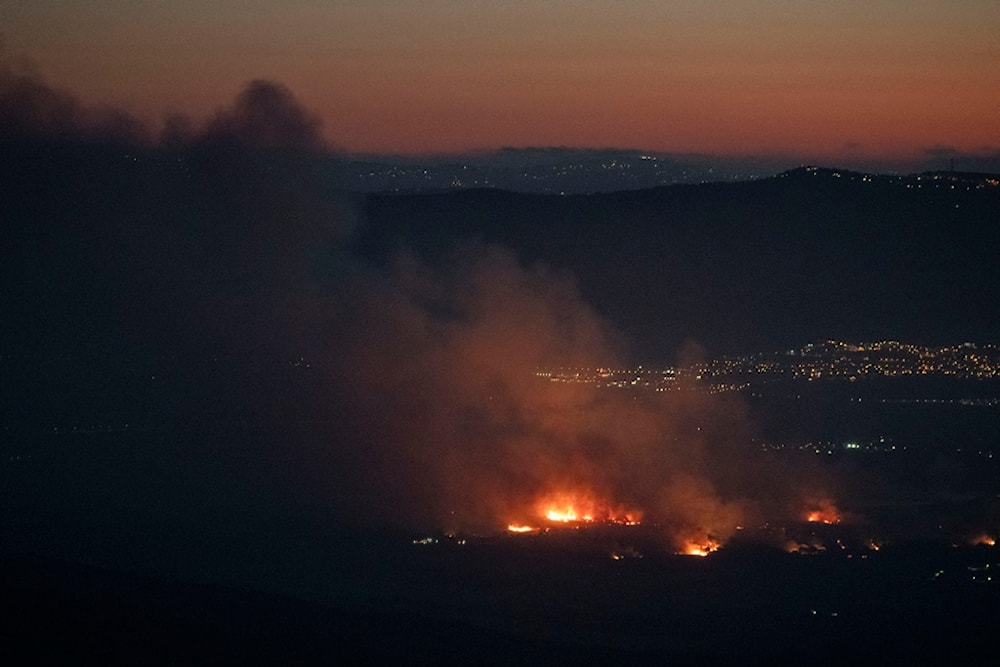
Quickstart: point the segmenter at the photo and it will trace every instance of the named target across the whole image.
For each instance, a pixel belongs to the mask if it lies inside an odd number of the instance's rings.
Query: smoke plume
[[[206,454],[237,470],[226,472],[256,493],[298,497],[349,522],[461,529],[498,528],[512,521],[537,522],[540,503],[551,497],[583,499],[606,517],[633,515],[671,528],[670,540],[724,540],[775,491],[770,475],[746,457],[749,419],[739,398],[686,390],[655,395],[547,380],[542,370],[625,366],[625,340],[584,301],[572,276],[537,263],[527,264],[505,248],[465,241],[434,259],[400,246],[386,263],[360,257],[351,245],[359,216],[353,199],[335,188],[336,158],[324,152],[318,122],[281,84],[256,80],[205,124],[174,116],[165,125],[161,144],[126,154],[109,150],[98,165],[76,153],[68,165],[39,162],[15,211],[18,264],[8,270],[19,317],[45,329],[48,351],[67,345],[99,347],[115,339],[117,356],[173,367],[176,380],[156,410],[178,424],[251,423],[259,435],[236,456],[231,443],[208,442]],[[51,89],[38,78],[0,71],[0,117],[7,118],[3,138],[67,141],[83,137],[124,137],[140,146],[149,134],[124,113],[92,114],[69,95]],[[66,245],[46,245],[33,231],[39,224],[70,231]],[[54,288],[38,267],[57,265],[67,279]],[[29,331],[7,343],[43,340]],[[90,323],[90,338],[80,338],[81,322]],[[63,303],[86,304],[64,314]]]

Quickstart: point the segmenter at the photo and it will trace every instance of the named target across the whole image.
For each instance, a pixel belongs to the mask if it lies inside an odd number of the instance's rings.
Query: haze
[[[296,0],[287,3],[77,2],[4,3],[0,17],[8,54],[31,62],[53,86],[73,90],[87,104],[121,106],[151,125],[172,111],[204,118],[229,101],[248,80],[262,78],[284,82],[323,122],[327,140],[351,152],[420,153],[533,145],[614,146],[676,152],[697,151],[725,155],[782,155],[801,163],[850,164],[878,162],[883,168],[918,163],[928,152],[979,155],[996,153],[1000,99],[1000,5],[989,0],[836,3],[588,1],[580,3],[394,2],[319,2]]]

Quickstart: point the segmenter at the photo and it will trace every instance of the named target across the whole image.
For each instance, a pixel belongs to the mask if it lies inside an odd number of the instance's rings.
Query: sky
[[[113,104],[153,122],[174,111],[204,117],[225,104],[250,80],[260,78],[283,82],[322,120],[327,141],[351,152],[415,154],[517,146],[615,147],[731,155],[793,155],[808,158],[910,160],[932,151],[979,154],[1000,150],[1000,4],[994,0],[801,2],[784,0],[509,2],[422,0],[241,2],[40,0],[2,3],[0,21],[8,58],[30,65],[53,86],[73,91],[87,104]]]

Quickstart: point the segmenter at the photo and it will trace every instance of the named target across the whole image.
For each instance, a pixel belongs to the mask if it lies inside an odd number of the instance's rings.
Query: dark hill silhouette
[[[330,271],[331,248],[356,219],[354,249],[371,261],[383,262],[402,246],[443,262],[456,243],[477,241],[508,246],[526,263],[538,262],[574,274],[585,299],[636,344],[634,355],[641,360],[668,360],[683,340],[694,339],[716,353],[777,349],[831,336],[846,339],[901,338],[929,343],[995,339],[1000,279],[1000,189],[988,175],[939,173],[908,177],[870,176],[808,167],[760,181],[676,186],[608,194],[549,196],[480,189],[434,194],[346,196],[335,190],[336,161],[316,156],[232,146],[169,151],[102,144],[6,144],[3,171],[5,349],[46,342],[53,347],[127,344],[135,326],[170,339],[175,332],[169,323],[214,306],[219,291],[249,300]],[[293,254],[308,245],[310,257]]]
[[[866,339],[888,337],[925,340],[993,339],[996,335],[998,270],[994,254],[1000,240],[1000,188],[986,185],[989,176],[940,174],[917,177],[870,176],[826,169],[802,168],[763,181],[674,186],[640,191],[559,197],[482,190],[443,194],[368,197],[365,214],[369,224],[358,243],[363,253],[379,258],[399,245],[415,246],[428,256],[442,258],[457,239],[471,239],[513,247],[527,262],[540,261],[575,274],[585,298],[638,341],[638,357],[662,359],[689,337],[720,353],[779,348],[818,338]]]

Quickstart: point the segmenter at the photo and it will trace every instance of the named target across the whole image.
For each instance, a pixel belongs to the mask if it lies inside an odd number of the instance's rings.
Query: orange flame
[[[536,511],[540,517],[552,522],[561,523],[576,523],[609,522],[630,525],[639,524],[642,515],[640,511],[613,504],[602,499],[598,499],[590,492],[558,492],[545,495],[536,504]]]
[[[813,508],[806,511],[806,521],[813,523],[822,523],[830,525],[839,524],[842,519],[840,513],[832,501],[823,499],[813,504]]]
[[[507,527],[508,531],[515,533],[524,533],[535,532],[540,530],[536,527],[525,525],[513,524],[509,524]]]
[[[709,534],[703,529],[688,529],[680,537],[680,547],[676,553],[682,555],[704,557],[720,548],[721,544],[719,540]]]
[[[584,521],[588,522],[593,521],[592,515],[588,514],[580,516],[572,506],[561,509],[555,508],[550,509],[545,512],[545,518],[551,521],[567,523],[569,522]]]
[[[973,546],[989,546],[991,547],[996,545],[996,539],[993,537],[984,533],[976,536],[970,541]]]
[[[706,538],[703,540],[687,540],[679,553],[683,555],[704,557],[717,550],[720,546],[719,542],[711,538]]]

